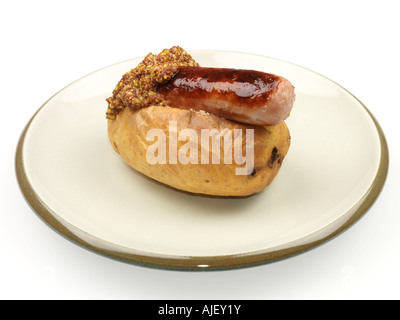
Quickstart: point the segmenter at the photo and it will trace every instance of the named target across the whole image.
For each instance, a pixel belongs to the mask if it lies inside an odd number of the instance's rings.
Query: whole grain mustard
[[[184,66],[197,67],[200,65],[184,50],[178,46],[174,46],[169,49],[165,49],[160,53],[156,55],[149,53],[137,67],[124,74],[113,91],[112,96],[106,99],[108,103],[108,108],[106,114],[106,118],[110,120],[114,120],[119,112],[123,109],[127,107],[135,109],[146,107],[151,105],[160,106],[167,106],[169,102],[160,94],[157,91],[158,86],[170,80],[179,69]]]

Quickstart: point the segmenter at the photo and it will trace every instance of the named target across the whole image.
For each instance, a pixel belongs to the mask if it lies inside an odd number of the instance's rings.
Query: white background
[[[1,1],[0,32],[1,36],[0,83],[2,118],[1,126],[0,243],[0,298],[5,299],[400,299],[400,276],[399,135],[399,84],[400,64],[399,33],[400,29],[398,1],[250,1],[208,1],[68,1]],[[239,51],[265,55],[301,65],[324,75],[345,87],[367,106],[382,126],[389,144],[390,158],[389,174],[383,191],[375,204],[360,221],[332,241],[300,255],[267,265],[230,271],[206,272],[180,272],[150,269],[120,262],[98,255],[76,245],[57,234],[38,218],[24,200],[15,178],[14,157],[19,135],[34,112],[53,94],[78,78],[110,64],[159,51],[180,44],[185,50],[210,49]]]

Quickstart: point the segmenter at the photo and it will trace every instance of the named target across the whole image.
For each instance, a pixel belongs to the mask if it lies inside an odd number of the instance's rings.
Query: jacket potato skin
[[[227,120],[215,115],[189,110],[159,106],[151,106],[138,109],[126,108],[122,110],[114,120],[108,120],[108,136],[114,150],[133,168],[149,177],[174,188],[192,193],[216,196],[248,196],[261,191],[271,183],[277,174],[290,146],[290,133],[284,121],[275,126],[264,127],[244,124]],[[221,140],[220,148],[221,160],[219,164],[205,164],[201,162],[199,150],[198,164],[183,164],[178,161],[174,164],[150,164],[146,156],[148,148],[155,142],[146,140],[146,135],[150,129],[160,129],[164,131],[169,142],[169,121],[176,121],[178,132],[183,129],[188,128],[194,129],[200,138],[201,129],[232,130],[232,137],[234,129],[243,129],[242,142],[243,153],[245,153],[245,129],[254,129],[254,169],[249,175],[237,175],[235,170],[240,166],[233,159],[232,164],[224,164],[223,158],[224,150],[224,144]],[[177,150],[187,142],[185,141],[177,141]]]

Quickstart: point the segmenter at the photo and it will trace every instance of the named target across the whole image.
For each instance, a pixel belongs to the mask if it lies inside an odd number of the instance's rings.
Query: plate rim
[[[33,211],[52,229],[65,238],[82,247],[98,254],[121,261],[141,266],[163,269],[186,271],[199,271],[228,270],[265,264],[300,254],[327,242],[346,230],[361,218],[372,206],[380,195],[385,183],[389,168],[389,153],[387,141],[380,125],[369,109],[354,95],[341,85],[321,74],[305,67],[286,61],[262,55],[237,51],[215,50],[192,50],[188,53],[203,52],[211,52],[241,54],[256,56],[283,62],[301,68],[326,79],[346,92],[362,106],[372,120],[379,136],[380,148],[380,161],[374,179],[369,188],[354,206],[342,214],[348,213],[356,208],[353,213],[344,224],[323,238],[304,244],[273,251],[261,250],[244,253],[213,256],[182,256],[153,253],[132,249],[136,253],[121,252],[102,248],[89,243],[72,232],[58,220],[55,217],[56,213],[49,208],[36,192],[28,179],[23,160],[23,149],[28,130],[38,113],[57,95],[75,83],[93,74],[110,67],[143,57],[138,57],[119,62],[99,69],[79,78],[52,95],[33,115],[25,126],[18,141],[15,153],[15,174],[21,191],[26,201]]]

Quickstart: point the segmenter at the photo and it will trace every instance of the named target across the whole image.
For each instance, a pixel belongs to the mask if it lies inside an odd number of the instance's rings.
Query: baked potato
[[[181,109],[162,106],[150,106],[138,109],[126,108],[121,111],[116,118],[108,121],[108,136],[114,150],[134,169],[153,179],[177,189],[192,193],[216,196],[247,196],[261,191],[272,182],[278,172],[290,146],[290,133],[284,121],[277,125],[264,127],[245,124],[225,119],[219,116],[199,111]],[[201,139],[206,136],[203,132],[213,132],[219,134],[219,140],[215,140],[210,134],[211,142]],[[250,141],[254,144],[249,147]]]

